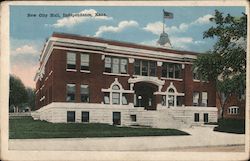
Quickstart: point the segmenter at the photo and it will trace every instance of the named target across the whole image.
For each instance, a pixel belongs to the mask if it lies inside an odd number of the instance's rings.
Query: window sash
[[[123,93],[122,96],[122,103],[123,105],[127,105],[128,103],[126,96],[127,95]]]
[[[81,70],[89,70],[89,54],[81,54]]]
[[[89,112],[85,111],[83,111],[82,114],[82,122],[89,122]]]
[[[75,84],[67,84],[67,96],[66,101],[70,101],[68,102],[73,101],[75,100]]]
[[[110,104],[110,93],[104,93],[104,104]]]
[[[198,106],[199,104],[199,93],[198,92],[194,92],[193,95],[193,105]]]
[[[114,92],[112,92],[112,104],[120,104],[120,93]]]
[[[71,52],[67,53],[67,64],[76,64],[76,53],[69,53]]]

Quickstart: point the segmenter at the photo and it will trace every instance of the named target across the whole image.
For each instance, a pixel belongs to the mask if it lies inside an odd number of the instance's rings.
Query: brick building
[[[162,128],[175,128],[188,127],[192,125],[199,125],[205,122],[217,122],[216,93],[214,85],[210,82],[205,82],[198,80],[195,72],[192,72],[192,63],[196,58],[198,53],[168,49],[163,47],[156,47],[90,37],[61,33],[53,33],[46,43],[40,57],[40,66],[35,76],[36,86],[36,112],[32,114],[34,118],[44,120],[51,122],[95,122],[112,124],[131,125],[144,125]]]

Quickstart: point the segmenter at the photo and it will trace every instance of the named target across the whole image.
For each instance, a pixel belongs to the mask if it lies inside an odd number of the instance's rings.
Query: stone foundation
[[[204,125],[204,114],[207,113],[208,115],[208,122],[217,122],[217,107],[190,107],[192,106],[172,107],[168,108],[158,105],[156,111],[152,111],[146,110],[142,107],[134,107],[133,104],[125,105],[115,105],[95,104],[87,103],[89,104],[79,103],[56,103],[54,102],[36,111],[31,114],[34,119],[44,120],[49,122],[56,123],[67,123],[67,111],[75,111],[75,122],[80,123],[82,122],[81,117],[82,111],[89,112],[89,123],[100,123],[113,124],[113,112],[120,112],[121,116],[120,121],[122,126],[128,126],[135,125],[148,126],[156,128],[177,128],[175,129],[187,128],[196,125]],[[195,113],[199,113],[199,121],[195,122],[194,117]],[[131,115],[136,115],[136,121],[131,119]]]

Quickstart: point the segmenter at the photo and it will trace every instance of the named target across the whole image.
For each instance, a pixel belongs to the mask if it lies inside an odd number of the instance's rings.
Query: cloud
[[[197,19],[192,23],[190,24],[195,25],[201,25],[210,23],[210,18],[214,17],[212,16],[214,15],[208,14],[207,15],[200,17]]]
[[[209,19],[213,17],[212,15],[208,14],[201,17],[200,17],[194,21],[190,23],[182,23],[178,26],[173,26],[167,27],[164,23],[164,28],[167,33],[170,34],[179,33],[187,31],[191,26],[193,26],[197,25],[197,26],[206,24],[210,23]],[[142,29],[149,32],[152,32],[153,34],[160,35],[162,33],[163,23],[160,21],[156,21],[158,22],[149,23]]]
[[[24,45],[22,46],[17,48],[12,51],[11,50],[11,55],[26,54],[34,54],[38,53],[37,48],[36,50],[33,46],[29,45]]]
[[[68,17],[65,17],[61,19],[58,19],[55,24],[49,25],[50,24],[45,24],[45,26],[51,26],[55,28],[69,27],[67,28],[69,28],[74,26],[80,23],[81,23],[92,20],[110,20],[114,19],[112,17],[104,16],[96,16],[97,11],[93,9],[86,9],[82,11],[81,11],[78,13],[71,13],[73,14]]]
[[[95,34],[94,36],[96,37],[100,37],[102,34],[107,32],[116,33],[121,32],[127,28],[133,27],[137,27],[140,25],[135,21],[133,20],[127,21],[126,20],[124,21],[119,22],[118,26],[100,26],[98,30]]]
[[[21,79],[25,86],[28,86],[33,88],[35,87],[35,83],[33,80],[34,77],[39,65],[39,59],[40,51],[38,48],[38,46],[34,45],[32,42],[25,44],[20,45],[22,40],[14,41],[18,44],[12,44],[17,47],[11,49],[10,56],[11,74],[13,74],[17,76]]]

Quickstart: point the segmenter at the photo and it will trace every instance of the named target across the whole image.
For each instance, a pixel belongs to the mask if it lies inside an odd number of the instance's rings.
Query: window
[[[110,93],[105,92],[104,95],[104,104],[110,104]]]
[[[67,111],[67,122],[75,122],[75,111]]]
[[[162,98],[162,106],[166,106],[166,95],[163,95]]]
[[[76,69],[76,55],[77,54],[73,53],[68,52],[67,55],[67,69]]]
[[[239,114],[240,112],[239,111],[239,107],[235,106],[232,106],[228,108],[228,114]]]
[[[121,125],[121,112],[113,112],[113,125]]]
[[[156,76],[156,62],[149,62],[150,65],[148,66],[150,66],[149,71],[149,75],[152,76]]]
[[[156,76],[156,68],[157,70],[156,62],[154,61],[140,60],[136,59],[134,65],[134,73],[135,75],[150,76]]]
[[[174,106],[175,98],[174,100],[174,95],[168,95],[168,105],[170,106]]]
[[[82,122],[89,122],[89,112],[85,111],[82,111]]]
[[[146,76],[148,75],[148,61],[142,61],[142,68],[141,75]]]
[[[202,92],[202,99],[201,106],[207,107],[208,99],[207,92]]]
[[[80,93],[81,97],[81,102],[89,102],[89,89],[88,85],[81,85]]]
[[[81,54],[81,70],[89,70],[89,54]]]
[[[112,92],[112,104],[120,104],[120,93]]]
[[[136,122],[137,120],[136,115],[130,115],[131,120],[132,122]]]
[[[207,123],[208,121],[208,113],[204,113],[204,122]]]
[[[121,62],[120,67],[120,73],[122,74],[126,74],[127,72],[127,68],[128,60],[126,59],[120,59]]]
[[[127,105],[128,103],[127,99],[127,95],[128,94],[124,93],[122,95],[122,103],[123,105]]]
[[[105,72],[111,73],[111,57],[105,57]]]
[[[181,64],[170,63],[164,62],[162,66],[162,77],[171,78],[181,78]]]
[[[74,102],[75,100],[75,84],[67,84],[67,94],[66,101],[69,102]]]
[[[184,97],[182,96],[177,96],[177,106],[181,106],[185,103],[183,103],[184,101]]]
[[[130,90],[124,90],[122,86],[118,81],[118,78],[115,78],[115,81],[111,84],[110,88],[106,89],[102,89],[102,92],[104,92],[104,103],[106,104],[123,105],[128,105],[128,103],[129,103],[127,99],[128,99],[128,93],[131,93]]]
[[[136,59],[134,65],[134,72],[136,75],[140,75],[140,69],[141,71],[140,67],[140,63],[141,61]]]
[[[105,72],[110,73],[122,74],[126,74],[127,72],[127,68],[128,60],[126,58],[122,58],[112,57],[106,56],[105,59]]]
[[[199,92],[194,92],[193,95],[193,106],[199,106]]]
[[[197,70],[199,69],[195,68],[193,70],[193,79],[196,80],[200,80],[200,78]]]
[[[194,122],[199,122],[199,113],[194,113]]]
[[[119,59],[117,58],[113,58],[112,61],[112,73],[119,73]]]

